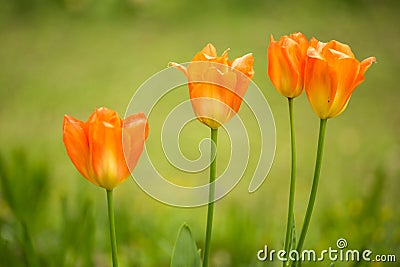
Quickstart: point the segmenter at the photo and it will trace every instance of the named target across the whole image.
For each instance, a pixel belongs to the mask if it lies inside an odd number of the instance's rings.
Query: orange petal
[[[351,48],[347,45],[334,40],[331,40],[324,46],[322,52],[322,54],[326,59],[327,55],[325,55],[331,53],[328,51],[333,50],[343,53],[350,57],[354,58],[354,54],[352,53]]]
[[[374,57],[370,57],[368,58],[363,60],[360,64],[360,70],[358,75],[353,85],[354,89],[365,80],[364,74],[369,68],[372,64],[376,62],[376,58]]]
[[[276,42],[275,41],[273,36],[271,33],[270,38],[270,43]]]
[[[232,107],[236,113],[239,109],[243,98],[254,75],[254,68],[253,70],[254,59],[253,55],[250,53],[236,59],[232,63],[232,67],[235,70],[231,70],[236,76],[236,84],[234,90],[237,95],[232,100],[231,108]]]
[[[335,77],[335,73],[331,70],[328,63],[324,59],[320,58],[314,48],[309,48],[308,53],[308,59],[306,67],[305,76],[305,85],[307,96],[312,107],[314,111],[320,118],[324,119],[328,118],[330,109],[336,89],[337,78]]]
[[[324,48],[326,45],[326,43],[321,42],[316,39],[317,38],[312,37],[309,43],[309,47],[315,48],[314,49],[320,54],[322,53]]]
[[[204,74],[204,82],[192,84],[190,92],[190,97],[192,101],[192,105],[197,117],[202,121],[212,128],[218,128],[222,124],[228,121],[240,107],[241,99],[234,91],[236,84],[236,73],[232,71],[225,73],[221,73],[217,68],[211,68],[206,72]],[[213,121],[209,122],[211,118]],[[197,99],[194,102],[193,99]]]
[[[216,48],[210,43],[209,43],[199,52],[193,57],[191,61],[206,61],[211,57],[217,57],[217,55]]]
[[[128,177],[125,176],[128,173],[122,150],[122,132],[121,127],[115,126],[108,122],[96,120],[89,125],[89,143],[93,170],[98,183],[102,187],[111,190],[121,182]]]
[[[304,56],[306,52],[308,47],[309,47],[309,43],[306,37],[300,32],[296,32],[298,33],[291,34],[288,36],[292,39],[297,42],[297,43],[300,48],[304,53]]]
[[[147,118],[144,113],[138,113],[127,117],[124,121],[123,132],[123,139],[124,151],[125,159],[128,165],[129,170],[132,171],[135,167],[143,150],[145,141],[148,136],[148,123]]]
[[[283,96],[288,97],[296,97],[293,93],[297,87],[297,84],[299,80],[299,65],[295,63],[296,54],[295,47],[296,43],[292,39],[288,39],[283,46],[277,42],[271,43],[268,48],[268,74],[270,79],[274,86]]]
[[[253,63],[254,65],[254,58],[251,52],[239,58],[237,58],[232,62],[231,67],[239,71],[244,74],[249,78],[252,79],[254,74]]]
[[[210,43],[208,43],[202,50],[201,52],[205,55],[212,57],[216,57],[217,55],[216,48]]]
[[[357,76],[359,72],[359,63],[356,59],[352,58],[344,58],[335,61],[337,62],[334,67],[334,70],[336,74],[337,80],[337,88],[333,97],[333,102],[330,109],[330,117],[334,117],[338,115],[343,112],[354,89],[353,85],[354,81]]]
[[[121,127],[121,120],[117,112],[114,111],[110,109],[103,107],[96,109],[94,113],[90,116],[87,123],[92,123],[96,121],[103,121],[108,123],[114,126],[118,126]]]
[[[315,38],[313,37],[310,39],[309,46],[315,48],[318,52],[319,50],[317,49],[319,41]]]
[[[185,76],[189,77],[188,75],[187,68],[184,66],[180,64],[173,62],[169,62],[168,65],[168,67],[173,67],[183,72]]]
[[[227,104],[216,98],[199,97],[201,98],[192,98],[191,101],[194,110],[198,119],[205,124],[211,128],[215,129],[219,127],[228,121],[234,116],[235,112]],[[230,90],[226,92],[233,94]]]
[[[99,185],[93,178],[93,172],[90,165],[89,158],[89,148],[86,129],[85,123],[65,114],[64,118],[63,129],[63,141],[65,145],[68,154],[71,160],[77,169],[86,179],[90,181],[96,185]]]

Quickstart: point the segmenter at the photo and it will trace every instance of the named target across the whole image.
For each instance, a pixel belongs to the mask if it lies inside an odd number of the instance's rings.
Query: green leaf
[[[173,251],[171,262],[171,267],[200,267],[201,263],[200,254],[195,243],[188,225],[183,224],[179,232]]]
[[[334,263],[332,263],[331,262],[330,267],[334,267]]]

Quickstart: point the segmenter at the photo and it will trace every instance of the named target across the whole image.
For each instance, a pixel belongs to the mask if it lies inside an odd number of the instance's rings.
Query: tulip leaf
[[[187,224],[183,224],[179,232],[173,251],[171,262],[171,267],[200,267],[201,263],[200,254],[198,250],[195,242],[193,238],[189,227]]]

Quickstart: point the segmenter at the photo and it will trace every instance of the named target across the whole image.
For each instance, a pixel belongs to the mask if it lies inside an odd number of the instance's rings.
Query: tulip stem
[[[289,253],[290,245],[293,240],[292,234],[295,234],[292,230],[294,222],[294,198],[295,194],[296,174],[296,145],[295,140],[294,119],[293,102],[293,98],[288,98],[289,113],[290,121],[291,143],[291,172],[290,187],[289,198],[288,211],[287,224],[284,250],[286,251],[286,256]],[[283,267],[287,263],[283,262]]]
[[[302,249],[309,225],[313,209],[316,197],[322,161],[324,143],[326,128],[327,119],[321,119],[320,122],[319,134],[316,161],[313,181],[312,188],[310,195],[308,204],[304,221],[299,240],[297,247],[297,251],[300,253]]]
[[[117,246],[115,230],[114,212],[113,197],[113,190],[107,190],[106,189],[107,193],[108,213],[110,230],[110,237],[112,252],[112,257],[113,267],[118,267],[117,250]]]
[[[217,144],[218,128],[216,129],[211,128],[211,139],[213,142],[211,145],[211,156],[210,160],[211,160],[210,170],[209,193],[209,200],[207,218],[206,234],[204,254],[203,261],[203,267],[208,267],[211,243],[211,238],[213,219],[214,206],[215,188],[215,183],[214,183],[216,175],[216,164],[217,148]]]

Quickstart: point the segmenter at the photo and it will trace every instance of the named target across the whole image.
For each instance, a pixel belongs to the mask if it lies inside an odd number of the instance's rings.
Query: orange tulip
[[[294,98],[298,96],[302,93],[304,86],[304,74],[306,59],[306,53],[308,46],[308,40],[302,33],[298,32],[287,36],[282,36],[279,41],[274,41],[272,34],[270,38],[270,44],[268,48],[268,74],[271,81],[280,94],[288,98]]]
[[[211,44],[207,44],[201,51],[196,54],[187,68],[176,63],[169,63],[183,72],[187,77],[189,82],[188,84],[190,97],[193,109],[197,117],[201,122],[214,129],[216,129],[220,126],[228,121],[238,112],[244,96],[254,74],[253,65],[254,59],[251,53],[245,55],[232,61],[228,61],[228,53],[229,49],[225,50],[221,56],[217,56],[216,48]]]
[[[142,113],[137,113],[126,118],[124,122],[115,111],[105,108],[99,108],[90,116],[87,122],[80,121],[68,115],[64,115],[63,132],[63,140],[68,154],[71,160],[80,173],[89,181],[98,186],[111,190],[126,179],[129,175],[131,170],[135,167],[144,147],[144,143],[148,135],[148,126],[146,116]]]
[[[352,93],[359,84],[365,80],[364,74],[369,67],[376,61],[375,57],[370,57],[364,60],[360,63],[354,56],[349,46],[334,40],[327,43],[320,42],[313,38],[310,42],[310,46],[307,52],[307,62],[305,74],[305,83],[306,93],[310,103],[315,113],[322,119],[327,119],[340,115],[345,109]]]

